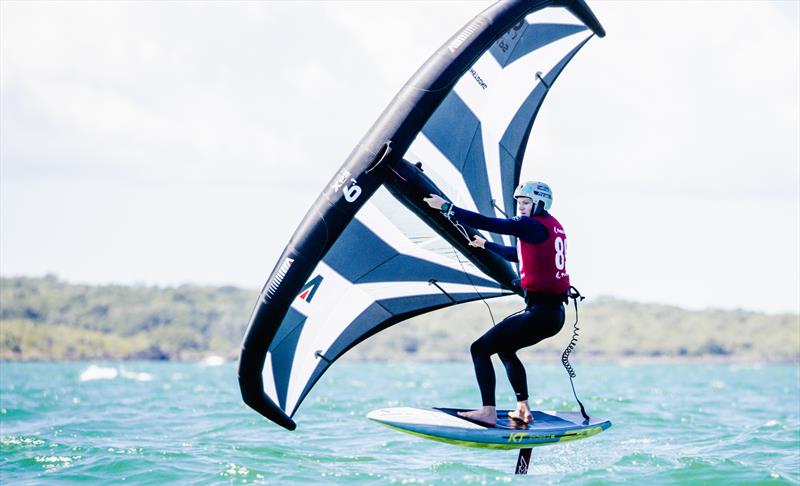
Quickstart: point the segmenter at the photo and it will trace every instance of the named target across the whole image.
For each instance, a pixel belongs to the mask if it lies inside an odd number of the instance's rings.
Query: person
[[[566,233],[557,219],[548,213],[552,203],[552,193],[548,185],[542,182],[530,181],[517,186],[514,194],[517,204],[517,216],[512,218],[491,218],[455,206],[438,195],[431,195],[423,200],[432,208],[441,210],[445,216],[478,229],[517,237],[517,248],[497,244],[475,235],[469,245],[491,251],[512,262],[519,262],[520,283],[524,291],[526,306],[524,311],[511,315],[493,327],[471,345],[470,350],[482,399],[481,409],[459,413],[466,418],[490,425],[495,425],[497,418],[495,398],[495,375],[491,360],[493,354],[499,355],[517,399],[516,409],[508,413],[510,418],[530,424],[533,420],[528,403],[527,379],[525,369],[516,353],[519,349],[531,346],[558,333],[564,324],[565,316],[564,306],[570,287],[570,281],[566,266]]]

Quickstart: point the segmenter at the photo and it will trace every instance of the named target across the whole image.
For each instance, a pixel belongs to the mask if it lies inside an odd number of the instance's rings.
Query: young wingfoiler
[[[450,220],[423,202],[423,197],[435,193],[458,206],[491,217],[515,214],[514,190],[518,186],[525,151],[539,107],[565,66],[594,35],[605,36],[604,30],[583,0],[499,1],[472,19],[438,50],[414,74],[336,172],[300,224],[267,280],[253,311],[243,342],[239,363],[239,381],[244,403],[274,422],[292,431],[296,426],[293,417],[306,396],[328,368],[349,349],[378,332],[411,317],[455,304],[522,292],[516,268],[496,254],[468,246],[474,234],[510,247],[516,244],[510,236],[482,233]]]

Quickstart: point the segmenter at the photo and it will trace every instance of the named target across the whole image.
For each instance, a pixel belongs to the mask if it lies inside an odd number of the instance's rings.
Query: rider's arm
[[[548,238],[548,233],[546,227],[541,223],[533,218],[525,217],[518,217],[506,219],[487,217],[477,213],[453,206],[451,210],[454,216],[457,220],[475,228],[490,231],[496,233],[515,236],[531,244],[543,243]]]
[[[512,247],[498,244],[487,240],[484,244],[484,248],[493,252],[504,258],[506,260],[513,262],[518,262],[518,257],[517,252],[515,247]]]

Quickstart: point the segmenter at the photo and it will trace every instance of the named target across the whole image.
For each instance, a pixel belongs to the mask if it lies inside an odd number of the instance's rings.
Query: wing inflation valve
[[[366,173],[369,173],[379,166],[386,158],[392,151],[391,146],[391,140],[387,140],[383,145],[367,168]]]

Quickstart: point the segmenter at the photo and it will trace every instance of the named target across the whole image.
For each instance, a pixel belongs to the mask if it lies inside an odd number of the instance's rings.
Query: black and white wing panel
[[[412,162],[421,162],[428,176],[451,197],[456,205],[492,217],[512,216],[515,212],[513,193],[518,184],[525,151],[536,115],[548,91],[566,65],[593,34],[590,30],[564,8],[550,7],[529,15],[498,39],[466,72],[429,119],[410,147],[405,158]],[[508,245],[514,244],[508,238],[494,234],[490,237],[496,242]]]

